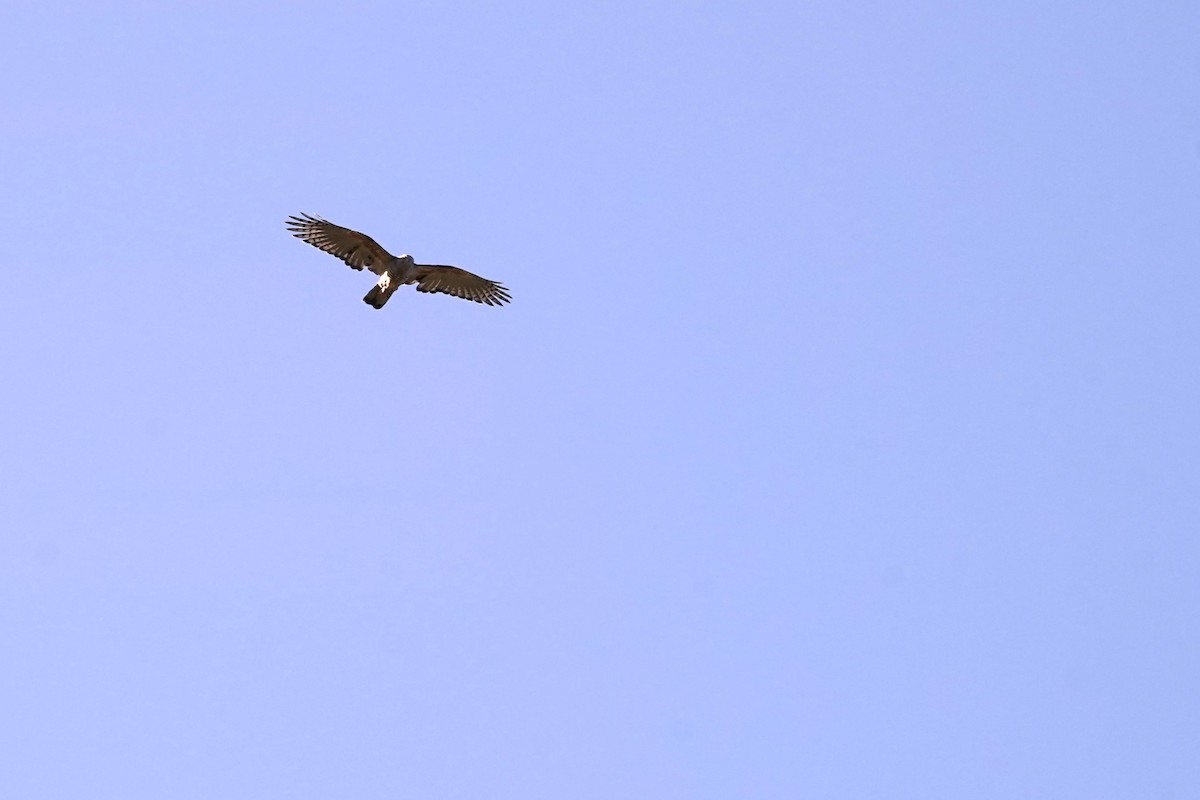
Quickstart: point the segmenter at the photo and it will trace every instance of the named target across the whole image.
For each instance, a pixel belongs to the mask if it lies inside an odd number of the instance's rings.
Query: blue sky
[[[1007,3],[7,4],[0,61],[0,204],[7,231],[0,310],[5,362],[0,487],[0,796],[16,798],[842,798],[1187,797],[1200,785],[1198,477],[1200,11],[1193,3],[1034,3]],[[360,302],[372,279],[287,236],[283,218],[303,210],[366,232],[390,249],[504,281],[515,301],[501,310],[403,289],[379,313]]]

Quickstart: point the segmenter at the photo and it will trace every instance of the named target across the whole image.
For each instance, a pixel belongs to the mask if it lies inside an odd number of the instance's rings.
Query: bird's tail
[[[381,309],[393,293],[397,285],[393,284],[385,289],[377,284],[370,289],[363,299],[364,302],[372,306],[376,309]]]

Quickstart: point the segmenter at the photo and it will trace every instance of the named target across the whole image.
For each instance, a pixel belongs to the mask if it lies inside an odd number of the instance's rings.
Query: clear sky
[[[1185,798],[1200,786],[1200,277],[1200,6],[1193,2],[821,2],[768,3],[6,3],[0,13],[0,210],[4,219],[0,462],[0,797],[176,800],[530,798]],[[464,267],[510,287],[513,305],[495,309],[403,287],[380,312],[360,302],[373,280],[287,235],[283,218],[305,210],[368,233],[393,252]]]

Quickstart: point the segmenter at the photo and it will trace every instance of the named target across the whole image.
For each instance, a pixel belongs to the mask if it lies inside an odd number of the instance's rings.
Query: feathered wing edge
[[[289,232],[306,243],[334,256],[356,270],[361,270],[365,267],[378,274],[385,269],[393,258],[390,253],[370,237],[360,232],[331,223],[318,216],[303,213],[298,216],[289,216],[285,223]]]
[[[483,278],[460,268],[444,265],[426,265],[418,264],[416,277],[417,291],[429,293],[444,293],[483,304],[500,306],[512,301],[509,290],[500,283]]]

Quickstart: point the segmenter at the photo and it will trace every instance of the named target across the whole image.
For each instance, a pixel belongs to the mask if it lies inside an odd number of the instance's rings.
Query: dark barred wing
[[[489,305],[502,305],[511,301],[508,290],[499,283],[485,279],[458,267],[439,265],[416,265],[418,270],[416,277],[418,291],[430,293],[444,293],[457,297]]]
[[[285,223],[289,231],[297,238],[317,248],[338,258],[355,270],[361,270],[365,267],[377,274],[382,274],[393,257],[373,239],[359,232],[333,224],[319,217],[303,214],[299,216],[290,216]]]

